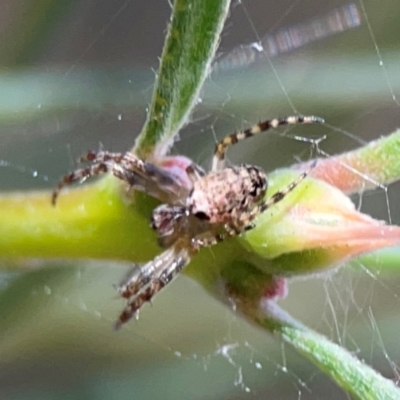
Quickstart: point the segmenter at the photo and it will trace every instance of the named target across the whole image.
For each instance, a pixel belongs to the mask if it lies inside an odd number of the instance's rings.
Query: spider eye
[[[195,217],[201,220],[207,221],[211,219],[210,218],[206,213],[202,212],[198,212],[194,214]]]
[[[248,195],[252,197],[257,198],[265,192],[266,188],[266,183],[267,183],[265,174],[258,168],[253,166],[245,166],[247,172],[250,179],[250,184],[248,188]]]
[[[256,197],[257,197],[262,194],[262,193],[265,188],[265,183],[260,181],[256,182],[254,182],[253,185],[252,189],[249,193],[251,196]]]
[[[260,191],[259,188],[260,187],[253,186],[253,190],[249,193],[252,197],[256,197],[258,196]]]

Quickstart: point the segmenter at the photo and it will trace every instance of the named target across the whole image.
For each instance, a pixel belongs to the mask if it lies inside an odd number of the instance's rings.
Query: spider
[[[123,153],[113,153],[105,151],[89,152],[81,159],[91,163],[85,168],[78,169],[64,176],[53,192],[51,204],[55,205],[61,189],[68,184],[105,173],[111,173],[132,188],[143,191],[158,199],[163,203],[153,210],[150,225],[157,232],[160,244],[165,250],[154,259],[142,265],[136,265],[120,284],[117,289],[121,296],[127,300],[127,304],[115,324],[115,329],[119,328],[133,317],[145,302],[149,302],[156,294],[173,280],[188,264],[193,256],[203,247],[211,246],[232,236],[238,235],[253,228],[255,218],[260,214],[283,199],[300,184],[314,164],[286,187],[265,199],[268,186],[267,175],[258,167],[247,164],[229,167],[225,167],[225,154],[228,147],[258,134],[283,125],[323,123],[323,119],[313,116],[290,116],[282,118],[277,118],[258,123],[250,128],[227,136],[216,145],[211,170],[207,175],[202,168],[193,163],[186,163],[187,183],[183,182],[180,176],[163,167],[141,159],[129,152]]]

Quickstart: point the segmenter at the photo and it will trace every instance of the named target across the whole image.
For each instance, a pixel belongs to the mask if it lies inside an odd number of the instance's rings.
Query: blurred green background
[[[112,287],[129,266],[118,263],[72,260],[1,260],[0,289],[0,399],[243,399],[347,399],[347,395],[292,350],[240,319],[230,308],[209,297],[196,283],[182,276],[141,313],[140,318],[116,334],[110,327],[123,304]],[[62,174],[76,166],[75,160],[87,150],[102,147],[116,152],[130,148],[143,123],[170,13],[168,1],[3,0],[0,5],[0,187],[5,191],[52,188]],[[314,155],[311,144],[290,138],[291,134],[313,139],[328,136],[318,147],[329,155],[358,147],[363,143],[393,131],[400,125],[399,108],[400,69],[399,30],[400,3],[394,0],[368,1],[357,3],[362,26],[254,64],[220,71],[210,77],[190,122],[171,151],[189,155],[197,162],[208,168],[215,140],[230,132],[266,118],[297,112],[322,116],[328,121],[325,127],[301,127],[281,134],[271,133],[238,146],[229,153],[230,162],[252,162],[270,170]],[[400,287],[396,272],[400,259],[397,248],[320,277],[307,277],[291,281],[289,297],[281,304],[301,320],[349,349],[390,378],[399,379],[398,313]],[[249,1],[235,2],[222,39],[220,56],[269,34],[325,15],[344,1]],[[357,205],[375,217],[400,224],[399,185],[393,184],[386,190],[381,189],[353,197]],[[16,263],[24,272],[14,273]]]

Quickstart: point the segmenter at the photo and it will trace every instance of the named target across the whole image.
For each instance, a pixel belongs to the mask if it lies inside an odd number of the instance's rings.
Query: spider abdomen
[[[187,206],[189,213],[203,220],[208,220],[210,224],[228,224],[237,225],[245,214],[252,211],[253,209],[265,195],[267,188],[267,179],[265,173],[260,169],[254,166],[246,165],[226,168],[220,171],[212,172],[198,180],[194,183],[193,188],[187,200]]]

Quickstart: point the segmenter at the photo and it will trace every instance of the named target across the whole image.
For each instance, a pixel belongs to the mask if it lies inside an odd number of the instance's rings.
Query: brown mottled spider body
[[[243,166],[230,167],[210,173],[204,177],[194,182],[193,188],[186,201],[186,206],[190,213],[200,219],[206,220],[213,224],[227,224],[233,226],[241,225],[243,214],[249,215],[264,196],[267,188],[267,178],[264,172],[256,167],[248,165],[241,165]]]
[[[267,176],[259,167],[248,165],[225,167],[224,161],[226,149],[235,143],[281,125],[298,124],[323,123],[322,119],[312,116],[291,116],[262,122],[246,130],[226,136],[216,147],[213,160],[212,170],[207,174],[197,165],[187,161],[181,162],[180,168],[186,176],[182,176],[171,169],[142,160],[131,153],[89,152],[84,159],[91,163],[88,167],[77,170],[65,176],[53,193],[52,201],[55,205],[59,193],[64,185],[83,180],[89,177],[109,172],[135,189],[143,191],[159,199],[164,203],[154,209],[151,218],[151,227],[157,231],[160,245],[167,249],[154,259],[143,265],[135,267],[118,287],[119,294],[128,300],[128,304],[121,314],[116,324],[116,329],[127,321],[148,301],[165,286],[190,262],[191,258],[200,248],[213,245],[231,236],[238,235],[254,227],[254,220],[259,214],[280,201],[300,183],[307,176],[308,171],[303,172],[289,185],[266,199],[268,184]]]

